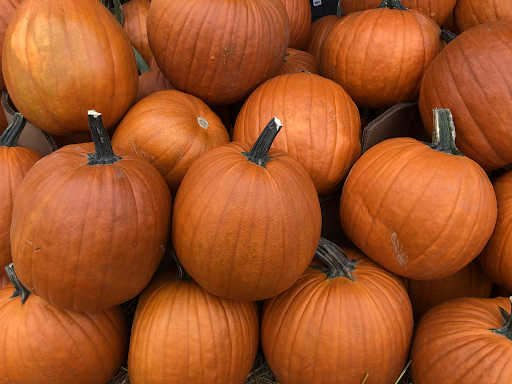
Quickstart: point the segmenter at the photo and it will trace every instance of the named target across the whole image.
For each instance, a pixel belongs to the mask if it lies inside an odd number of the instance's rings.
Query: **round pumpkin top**
[[[3,76],[2,65],[2,51],[5,35],[11,18],[14,13],[23,0],[0,0],[0,91],[6,90],[5,83]],[[0,133],[2,127],[0,125]],[[2,113],[0,110],[0,114]]]
[[[317,58],[307,52],[291,48],[288,48],[287,50],[281,66],[280,66],[278,71],[278,75],[295,73],[302,72],[306,72],[313,73],[319,75],[320,73],[320,64]]]
[[[512,21],[512,3],[508,0],[457,0],[457,2],[453,13],[454,23],[460,32],[463,32],[477,25],[484,24],[492,21],[503,20]]]

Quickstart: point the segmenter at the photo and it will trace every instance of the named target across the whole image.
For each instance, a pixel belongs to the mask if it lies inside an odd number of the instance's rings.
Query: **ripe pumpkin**
[[[320,65],[318,59],[309,53],[291,48],[288,48],[284,59],[278,71],[278,75],[298,73],[299,72],[307,72],[315,74],[320,75]]]
[[[508,0],[457,0],[457,1],[454,11],[454,23],[460,32],[463,32],[477,25],[499,20],[505,20],[512,21],[512,3]]]
[[[325,39],[327,35],[336,23],[341,20],[342,16],[334,15],[327,15],[317,20],[311,25],[311,29],[307,44],[306,43],[305,51],[310,53],[314,56],[320,61],[321,53],[321,49],[323,45]]]
[[[398,277],[385,270],[355,249],[341,249],[327,240],[321,239],[316,254],[327,267],[308,268],[297,282],[289,289],[264,303],[261,330],[261,342],[266,359],[280,384],[302,384],[311,383],[334,384],[361,384],[368,373],[368,383],[394,383],[406,362],[413,333],[413,317],[411,304],[404,286]]]
[[[173,90],[174,88],[170,83],[165,77],[163,73],[157,68],[143,73],[139,77],[139,82],[138,91],[136,99],[136,103],[149,95],[159,91],[166,90]]]
[[[147,26],[149,43],[158,66],[172,85],[178,90],[198,97],[210,105],[228,105],[243,99],[258,85],[274,75],[282,62],[288,45],[290,26],[283,0],[190,0],[185,2],[174,0],[153,0],[148,15]]]
[[[0,291],[0,375],[3,383],[55,383],[78,384],[107,384],[119,369],[128,349],[128,328],[122,311],[119,306],[99,312],[89,313],[58,309],[47,303],[37,296],[32,294],[13,275],[9,274],[14,282]]]
[[[281,0],[285,5],[290,25],[290,36],[288,48],[292,48],[302,50],[305,48],[310,33],[312,16],[311,7],[309,0]]]
[[[236,119],[233,136],[233,140],[254,143],[262,131],[263,123],[275,116],[283,122],[284,132],[276,138],[273,146],[287,152],[304,167],[313,181],[319,195],[324,196],[340,191],[345,177],[361,152],[360,138],[361,134],[359,113],[354,103],[341,86],[318,75],[305,73],[276,76],[261,85],[252,93],[244,104]]]
[[[441,30],[433,20],[421,12],[401,9],[399,0],[393,0],[394,9],[387,7],[352,13],[346,16],[335,25],[325,39],[320,58],[322,75],[340,84],[359,107],[379,108],[392,106],[399,103],[417,100],[421,79],[430,62],[442,50]],[[372,33],[379,30],[378,34]]]
[[[441,383],[446,384],[475,383],[509,383],[512,376],[512,318],[510,314],[510,299],[501,298],[461,298],[448,301],[435,307],[424,316],[416,327],[411,352],[411,371],[414,384],[428,384]]]
[[[5,39],[3,53],[3,72],[9,94],[18,111],[36,126],[49,133],[57,135],[65,135],[89,130],[85,111],[92,108],[103,112],[105,126],[110,129],[117,124],[134,102],[137,92],[138,72],[132,47],[123,29],[109,11],[97,0],[25,0],[12,18]]]
[[[512,118],[512,77],[510,69],[512,58],[512,22],[504,21],[497,21],[474,27],[454,39],[431,63],[422,80],[419,103],[422,120],[427,130],[432,133],[432,108],[448,108],[452,111],[457,132],[457,146],[461,152],[478,163],[486,170],[498,169],[512,162],[512,142],[506,138],[510,132],[508,120]],[[502,80],[495,81],[498,73]]]
[[[269,148],[282,125],[274,117],[251,149],[248,144],[241,142],[230,143],[207,152],[194,162],[182,181],[175,200],[172,229],[172,240],[180,262],[196,282],[207,291],[221,297],[241,301],[255,301],[270,298],[286,290],[299,278],[313,258],[321,230],[321,215],[319,202],[313,182],[302,166],[286,152]]]
[[[17,141],[25,126],[26,120],[21,114],[17,113],[8,128],[0,137],[0,180],[2,180],[0,184],[0,279],[4,274],[3,268],[12,262],[11,252],[10,233],[14,198],[21,183],[29,169],[43,157],[36,151],[30,148],[16,147]]]
[[[409,138],[399,138],[389,139],[374,146],[364,153],[352,169],[344,185],[340,203],[340,217],[343,229],[347,235],[361,251],[388,270],[402,276],[417,280],[430,280],[444,278],[460,270],[479,255],[494,230],[497,214],[496,198],[488,177],[478,164],[461,154],[455,146],[455,129],[449,110],[435,110],[435,116],[433,141],[431,145]]]
[[[2,64],[2,50],[5,36],[10,20],[12,16],[19,6],[23,0],[0,0],[0,91],[1,91],[6,89],[5,82],[3,77]],[[0,125],[0,133],[2,130],[1,123]],[[0,116],[2,113],[0,110]]]
[[[90,110],[88,114],[94,143],[71,145],[62,148],[38,162],[27,174],[19,188],[14,206],[11,230],[11,241],[13,261],[21,282],[44,300],[59,308],[92,312],[111,308],[132,298],[141,292],[150,280],[164,254],[170,228],[171,196],[163,178],[151,164],[130,152],[118,150],[114,154],[101,120],[101,114]]]
[[[128,362],[128,370],[131,383],[136,384],[153,383],[151,384],[183,383],[206,384],[243,384],[249,374],[258,350],[259,332],[259,320],[257,305],[253,302],[241,302],[220,298],[205,291],[185,273],[181,276],[162,275],[154,279],[143,292],[137,305],[131,338]]]
[[[147,18],[151,2],[150,0],[131,0],[122,5],[123,15],[123,24],[122,26],[128,37],[132,46],[137,50],[147,63],[151,58],[152,54],[149,44],[147,34]]]

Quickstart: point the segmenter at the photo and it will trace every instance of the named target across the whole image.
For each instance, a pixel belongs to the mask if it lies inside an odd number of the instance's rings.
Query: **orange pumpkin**
[[[453,14],[454,24],[461,33],[475,26],[493,21],[502,20],[512,21],[512,3],[508,0],[457,0],[457,2]]]
[[[290,38],[288,48],[292,48],[300,50],[305,48],[310,33],[312,16],[311,7],[309,0],[281,0],[285,5],[290,25]]]
[[[147,17],[149,12],[149,8],[151,4],[151,0],[131,0],[122,5],[123,15],[123,28],[127,35],[132,45],[144,59],[147,63],[149,61],[152,55],[147,36]]]
[[[19,6],[23,0],[0,0],[0,91],[1,91],[6,89],[5,82],[3,77],[2,64],[2,50],[5,36],[10,20],[12,16]],[[2,131],[2,125],[0,119],[0,134]],[[0,116],[2,113],[0,110]]]
[[[9,279],[5,273],[1,273],[0,276],[0,290],[1,290],[9,284]]]
[[[149,95],[159,91],[166,90],[173,90],[174,88],[170,83],[165,77],[163,73],[157,68],[152,70],[144,72],[139,77],[139,84],[138,91],[136,99],[136,103]]]
[[[342,16],[334,15],[329,15],[321,18],[313,22],[307,44],[306,43],[305,51],[310,53],[314,56],[320,61],[321,53],[321,49],[323,45],[325,39],[327,35],[336,23],[341,20]]]
[[[299,72],[307,72],[315,74],[320,75],[320,65],[318,59],[309,53],[291,48],[288,48],[284,59],[278,71],[278,75],[298,73]]]

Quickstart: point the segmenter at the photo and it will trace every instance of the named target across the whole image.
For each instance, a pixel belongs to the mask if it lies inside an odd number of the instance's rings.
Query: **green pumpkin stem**
[[[21,296],[21,301],[22,305],[24,304],[31,293],[19,280],[15,272],[14,268],[13,263],[11,263],[5,267],[6,272],[9,279],[14,286],[15,287],[15,291],[11,297],[11,299],[16,297]]]
[[[115,155],[112,148],[111,143],[103,123],[101,116],[101,114],[91,109],[88,113],[88,120],[90,129],[96,152],[89,155],[89,160],[88,165],[113,164],[122,158]]]
[[[506,337],[510,340],[512,340],[512,308],[510,314],[504,309],[500,307],[499,308],[501,313],[504,320],[504,323],[502,327],[498,329],[492,329],[491,331]],[[511,308],[512,306],[512,296],[509,298],[511,302]]]
[[[383,0],[382,3],[376,8],[386,8],[402,10],[407,10],[409,9],[402,5],[401,0]]]
[[[316,251],[315,256],[327,265],[319,268],[323,269],[327,269],[326,273],[329,280],[331,280],[336,277],[344,277],[354,281],[355,279],[352,274],[358,261],[350,259],[337,245],[326,239],[320,238],[319,244]]]
[[[441,33],[440,38],[448,44],[449,43],[455,39],[458,35],[450,31],[443,29],[442,29]]]
[[[192,278],[188,273],[183,267],[180,262],[175,251],[173,247],[171,247],[170,252],[177,266],[179,274],[178,276],[178,280],[192,280]]]
[[[282,126],[281,122],[275,116],[266,126],[263,131],[258,138],[249,153],[243,152],[241,153],[246,156],[248,160],[254,163],[265,167],[265,163],[271,159],[267,157],[268,152],[275,138],[280,130]]]
[[[26,120],[23,115],[17,112],[14,116],[11,122],[0,137],[0,146],[9,147],[13,147],[17,145],[17,142],[26,124]]]
[[[433,115],[433,133],[432,144],[428,144],[432,149],[458,156],[464,156],[457,148],[455,144],[455,128],[452,115],[449,109],[445,109],[435,108]]]

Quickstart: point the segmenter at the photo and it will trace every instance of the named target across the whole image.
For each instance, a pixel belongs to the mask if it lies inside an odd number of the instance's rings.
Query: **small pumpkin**
[[[502,20],[512,21],[512,3],[508,0],[457,0],[457,2],[453,14],[453,21],[459,31],[463,32],[475,26],[493,21]]]
[[[10,20],[12,16],[19,6],[23,0],[0,0],[0,91],[1,91],[6,89],[5,82],[3,77],[2,64],[2,50],[5,36]],[[0,132],[2,132],[1,119],[0,121]],[[0,115],[3,114],[0,109]]]
[[[290,25],[290,39],[287,47],[290,48],[301,50],[305,48],[311,29],[311,21],[312,15],[311,6],[309,0],[281,0],[285,5]]]
[[[157,68],[147,71],[143,73],[139,76],[139,84],[138,91],[136,99],[136,103],[149,95],[159,91],[166,90],[173,90],[174,88],[170,83],[165,77],[163,73]]]
[[[151,2],[150,0],[131,0],[123,4],[122,3],[123,18],[123,22],[122,26],[128,37],[132,45],[140,54],[147,63],[152,56],[152,53],[149,44],[147,34],[147,18]]]
[[[341,20],[342,16],[334,15],[327,15],[317,20],[311,25],[311,29],[307,44],[306,43],[305,51],[308,52],[314,56],[320,61],[321,53],[321,49],[323,45],[325,39],[327,35],[336,23]]]
[[[320,65],[318,59],[309,53],[291,48],[288,48],[286,52],[285,57],[278,71],[278,75],[289,74],[301,72],[307,72],[315,74],[320,75]]]

